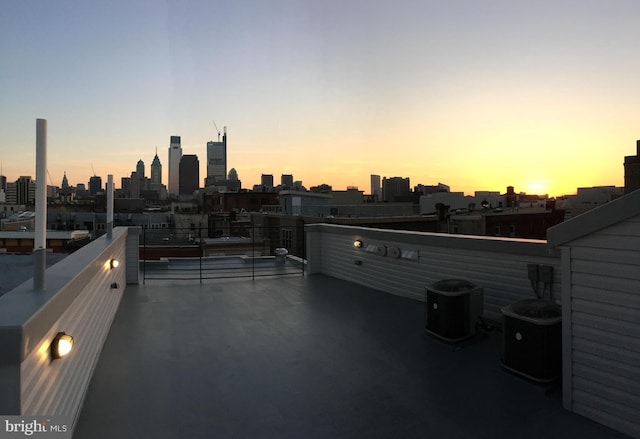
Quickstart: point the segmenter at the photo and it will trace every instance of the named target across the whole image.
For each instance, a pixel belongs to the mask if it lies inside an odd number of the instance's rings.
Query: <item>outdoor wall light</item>
[[[73,347],[74,343],[73,337],[63,332],[58,332],[56,336],[55,336],[51,345],[51,355],[52,359],[59,359],[65,356],[70,353]]]
[[[116,258],[110,260],[110,268],[113,269],[118,267],[119,266],[119,262]]]
[[[359,248],[361,248],[363,246],[363,242],[361,240],[358,240],[354,241],[354,247]]]

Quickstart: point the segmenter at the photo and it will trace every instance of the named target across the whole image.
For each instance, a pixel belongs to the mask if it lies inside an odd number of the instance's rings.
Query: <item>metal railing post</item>
[[[304,221],[302,224],[302,254],[300,258],[301,262],[302,270],[301,269],[303,278],[305,274],[306,243],[306,239],[304,227]],[[300,227],[300,225],[297,226]]]
[[[252,259],[251,257],[252,263],[252,280],[255,280],[255,232],[255,228],[253,216],[251,218],[251,224],[252,244]]]
[[[146,280],[146,226],[142,224],[143,240],[143,285],[145,284]]]

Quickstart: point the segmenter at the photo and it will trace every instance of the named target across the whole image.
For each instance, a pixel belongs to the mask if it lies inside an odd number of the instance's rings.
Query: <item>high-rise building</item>
[[[36,192],[36,182],[30,178],[32,176],[20,176],[18,180],[14,183],[7,183],[6,197],[6,201],[8,204],[27,205],[31,205],[35,204]]]
[[[199,161],[197,155],[186,154],[182,156],[179,166],[179,195],[191,195],[199,189]]]
[[[0,175],[0,190],[5,191],[6,193],[7,185],[7,180],[6,176],[2,175]]]
[[[371,174],[370,179],[371,177],[371,194],[375,202],[376,201],[382,201],[382,195],[381,182],[380,175]]]
[[[281,185],[285,187],[285,189],[293,189],[294,185],[293,175],[291,174],[282,174],[281,177]]]
[[[144,162],[140,159],[137,163],[136,167],[136,171],[138,178],[143,179],[145,178],[145,167]]]
[[[130,198],[137,199],[141,197],[141,180],[136,170],[131,173],[130,180]]]
[[[231,169],[228,174],[227,183],[227,190],[230,192],[236,192],[240,191],[241,187],[241,182],[239,179],[238,174],[235,168],[231,168]]]
[[[225,180],[227,176],[227,136],[226,127],[224,127],[224,131],[222,141],[215,142],[211,141],[207,142],[207,174],[205,184],[208,186],[212,185],[216,182],[220,182]]]
[[[123,198],[131,198],[131,178],[129,177],[121,177],[121,191]],[[78,189],[79,188],[76,188],[76,193]]]
[[[267,190],[273,188],[274,186],[274,179],[272,174],[262,174],[261,177],[261,185],[265,187]]]
[[[395,177],[389,178],[384,177],[382,181],[382,200],[385,202],[393,202],[410,196],[410,178]]]
[[[162,188],[162,166],[156,151],[153,161],[151,165],[151,190],[158,191]]]
[[[625,186],[624,193],[627,194],[640,188],[640,140],[637,140],[637,155],[633,156],[626,156],[624,162],[624,167],[625,177],[624,175]]]
[[[88,184],[89,188],[89,195],[95,195],[100,192],[102,192],[102,182],[101,177],[97,176],[91,176]]]
[[[86,196],[86,187],[84,183],[77,183],[76,186],[76,196],[80,198]]]
[[[180,192],[180,164],[182,156],[181,140],[179,136],[171,136],[170,141],[169,153],[168,157],[169,163],[168,186],[168,191],[169,195],[178,195]]]

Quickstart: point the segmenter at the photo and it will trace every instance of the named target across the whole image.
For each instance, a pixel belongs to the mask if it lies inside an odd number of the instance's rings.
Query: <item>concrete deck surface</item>
[[[295,277],[225,280],[205,283],[191,282],[149,281],[143,286],[128,286],[93,377],[75,432],[75,439],[126,438],[446,438],[620,438],[627,437],[562,408],[560,387],[543,387],[506,372],[500,367],[501,333],[492,332],[460,345],[450,345],[424,334],[424,304],[321,275]]]

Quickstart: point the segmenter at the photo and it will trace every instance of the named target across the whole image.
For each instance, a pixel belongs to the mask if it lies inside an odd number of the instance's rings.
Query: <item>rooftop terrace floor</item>
[[[424,334],[424,304],[322,275],[199,282],[148,281],[145,285],[127,287],[93,377],[75,432],[74,439],[125,438],[437,438],[444,437],[467,438],[618,438],[627,437],[562,408],[560,387],[541,387],[504,371],[500,365],[501,333],[492,331],[456,347]]]

